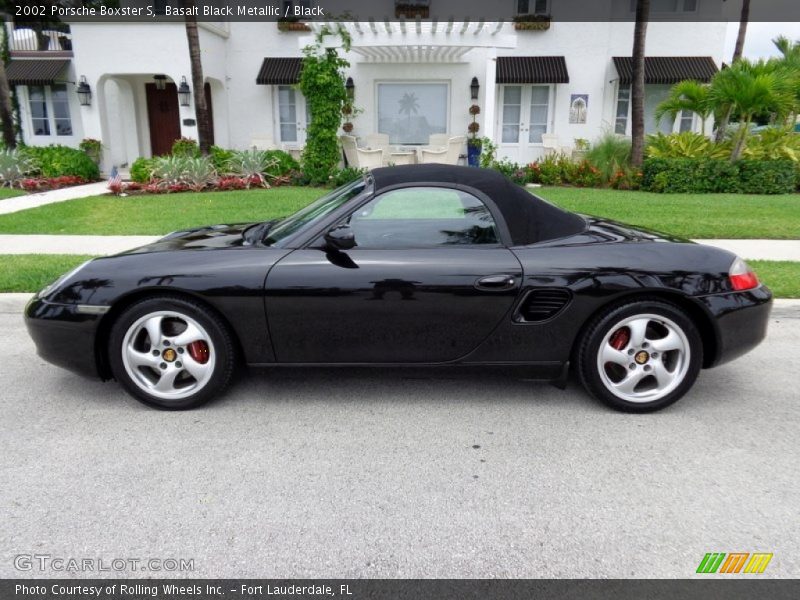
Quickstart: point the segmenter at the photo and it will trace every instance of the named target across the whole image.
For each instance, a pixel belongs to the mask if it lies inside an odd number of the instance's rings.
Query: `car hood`
[[[147,253],[168,251],[191,250],[219,249],[245,246],[249,244],[243,239],[242,232],[256,223],[242,223],[238,224],[223,224],[200,227],[173,232],[154,242],[122,253],[126,254]]]

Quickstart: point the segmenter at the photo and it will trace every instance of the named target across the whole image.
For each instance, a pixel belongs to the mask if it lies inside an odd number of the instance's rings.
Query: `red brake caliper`
[[[204,364],[208,362],[210,354],[208,345],[205,341],[199,340],[200,341],[195,341],[188,344],[188,352],[195,362],[200,364]]]
[[[630,340],[630,330],[626,327],[622,327],[614,332],[611,337],[609,341],[610,345],[617,350],[621,350],[627,346]]]

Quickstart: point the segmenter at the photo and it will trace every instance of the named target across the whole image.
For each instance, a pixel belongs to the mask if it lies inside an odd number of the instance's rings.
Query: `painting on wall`
[[[569,124],[585,124],[586,122],[588,106],[588,94],[572,94],[571,97],[569,117]]]

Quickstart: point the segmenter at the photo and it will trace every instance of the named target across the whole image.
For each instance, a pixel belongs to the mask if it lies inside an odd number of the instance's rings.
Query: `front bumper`
[[[772,292],[764,285],[751,290],[710,295],[697,298],[711,317],[715,326],[716,348],[713,358],[706,366],[716,366],[730,361],[739,357],[753,349],[765,338],[772,304]]]
[[[51,303],[35,296],[27,305],[24,312],[26,327],[36,346],[38,355],[45,360],[55,365],[86,376],[100,377],[95,343],[98,326],[102,315],[80,312],[77,305],[72,305]]]

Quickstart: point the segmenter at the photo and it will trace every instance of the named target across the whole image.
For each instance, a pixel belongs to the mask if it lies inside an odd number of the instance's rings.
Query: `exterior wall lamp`
[[[354,82],[352,77],[348,77],[345,84],[346,91],[348,98],[352,100],[354,97],[354,93],[355,87]]]
[[[166,75],[159,74],[152,76],[155,82],[155,86],[157,90],[162,91],[166,88],[166,82],[167,78]]]
[[[471,100],[477,100],[479,96],[479,91],[480,87],[479,82],[477,77],[473,77],[471,83],[470,87],[471,93]]]
[[[188,84],[185,76],[182,77],[180,84],[177,91],[180,105],[186,107],[190,106],[190,100],[191,90]]]
[[[87,81],[85,76],[81,76],[76,90],[79,100],[80,106],[91,106],[91,99],[92,95],[91,88]]]

